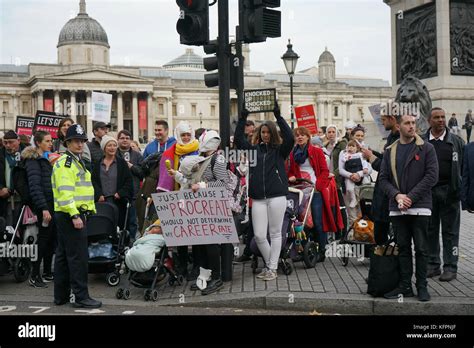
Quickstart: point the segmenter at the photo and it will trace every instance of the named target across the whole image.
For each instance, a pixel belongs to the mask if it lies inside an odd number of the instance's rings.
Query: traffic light
[[[207,44],[209,40],[209,0],[175,0],[180,8],[180,16],[176,26],[177,31],[180,35],[180,42],[181,44],[197,46]]]
[[[281,36],[281,11],[268,9],[280,7],[280,0],[239,0],[239,12],[241,37],[245,43],[263,42],[268,37],[275,38]]]
[[[219,67],[218,44],[218,40],[212,40],[206,45],[204,45],[204,52],[207,54],[214,54],[214,56],[204,58],[203,61],[204,68],[210,73],[204,75],[204,79],[206,87],[214,87],[219,86],[219,73],[218,71]],[[230,88],[237,89],[237,85],[238,71],[239,65],[235,63],[237,56],[231,53],[229,57],[230,61]]]

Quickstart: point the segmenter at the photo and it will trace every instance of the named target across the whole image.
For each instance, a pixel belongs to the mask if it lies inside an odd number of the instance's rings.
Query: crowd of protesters
[[[382,115],[381,119],[388,136],[381,152],[372,149],[365,143],[366,129],[351,122],[346,123],[343,135],[335,124],[320,128],[314,135],[305,127],[290,128],[277,107],[274,111],[276,122],[265,121],[257,127],[247,111],[243,111],[235,130],[235,149],[255,151],[257,161],[250,167],[246,163],[231,163],[221,154],[217,154],[222,140],[215,130],[195,129],[187,122],[181,121],[176,126],[173,137],[166,121],[155,121],[155,137],[142,152],[129,130],[120,130],[115,137],[109,133],[110,125],[97,121],[93,127],[94,138],[86,143],[84,137],[76,137],[84,144],[73,157],[90,173],[95,202],[109,202],[117,206],[120,213],[119,227],[129,230],[132,244],[144,231],[140,192],[168,192],[186,189],[198,190],[207,187],[230,186],[229,167],[248,185],[247,215],[250,221],[243,233],[246,249],[233,261],[244,262],[251,260],[250,241],[253,237],[266,265],[256,277],[264,281],[271,281],[278,277],[278,266],[282,241],[281,229],[287,205],[288,187],[303,178],[316,185],[310,208],[313,220],[313,231],[319,247],[316,262],[325,262],[329,232],[340,232],[340,223],[328,203],[333,199],[347,211],[347,226],[351,226],[361,215],[358,193],[359,185],[375,182],[372,210],[375,242],[380,245],[386,243],[392,230],[399,248],[400,284],[384,297],[391,299],[402,296],[414,296],[411,280],[413,273],[412,239],[414,244],[417,294],[420,301],[430,301],[426,279],[438,276],[440,281],[453,281],[457,276],[461,209],[474,213],[474,145],[469,143],[473,122],[471,109],[466,116],[464,125],[460,128],[454,113],[447,123],[445,110],[433,107],[429,116],[430,128],[426,134],[417,134],[415,115]],[[37,288],[47,287],[47,283],[58,278],[57,270],[52,268],[55,249],[58,244],[57,222],[55,218],[55,183],[51,181],[59,155],[68,154],[68,143],[73,137],[70,128],[80,131],[71,118],[64,118],[59,125],[57,140],[46,131],[35,132],[31,145],[11,130],[4,133],[0,148],[0,212],[8,225],[14,225],[22,207],[26,202],[38,219],[38,259],[34,263],[29,284]],[[216,244],[192,246],[192,259],[188,247],[177,247],[177,270],[192,282],[192,290],[201,289],[203,294],[212,293],[222,288],[220,246]],[[14,185],[14,168],[23,164],[25,168],[30,199],[27,203]],[[204,289],[196,281],[202,268],[211,270],[211,278]],[[152,159],[159,161],[153,176],[146,169]],[[466,130],[468,145],[460,138],[461,128]],[[442,256],[440,252],[440,235],[443,247]],[[127,226],[124,220],[128,210]]]

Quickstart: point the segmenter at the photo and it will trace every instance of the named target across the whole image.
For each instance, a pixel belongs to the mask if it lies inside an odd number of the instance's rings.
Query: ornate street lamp
[[[293,78],[296,70],[296,66],[299,58],[298,54],[294,52],[292,48],[291,39],[288,40],[287,50],[281,58],[283,61],[288,74],[290,78],[290,85],[291,107],[291,126],[294,130],[294,112],[293,89]]]

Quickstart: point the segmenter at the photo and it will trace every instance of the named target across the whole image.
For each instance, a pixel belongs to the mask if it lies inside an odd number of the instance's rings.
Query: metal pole
[[[242,52],[242,43],[241,39],[239,35],[239,28],[237,25],[236,30],[236,54],[239,60],[238,78],[237,85],[237,90],[236,90],[238,105],[238,118],[240,118],[241,112],[243,108],[243,103],[244,81],[244,58]]]
[[[218,37],[219,81],[219,109],[220,120],[219,124],[220,128],[221,143],[221,147],[224,148],[228,147],[230,142],[230,62],[229,33],[229,9],[228,0],[218,0]]]
[[[229,35],[229,7],[228,0],[218,0],[218,37],[219,81],[219,109],[220,120],[219,124],[220,128],[221,146],[222,149],[228,148],[230,144],[230,58]],[[232,281],[233,244],[221,244],[221,275],[222,281]]]
[[[293,75],[290,75],[290,88],[291,106],[291,128],[294,129],[294,109],[293,92]]]

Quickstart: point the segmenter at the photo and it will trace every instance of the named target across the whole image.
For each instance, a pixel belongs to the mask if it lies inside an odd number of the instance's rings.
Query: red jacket
[[[316,190],[321,193],[323,204],[323,210],[322,214],[323,220],[323,232],[336,232],[342,230],[344,226],[341,212],[334,178],[329,178],[329,172],[324,154],[321,149],[309,144],[308,147],[308,158],[317,178],[316,183]],[[290,153],[290,161],[288,174],[288,178],[293,177],[300,178],[302,177],[299,165],[295,162],[293,152]]]

